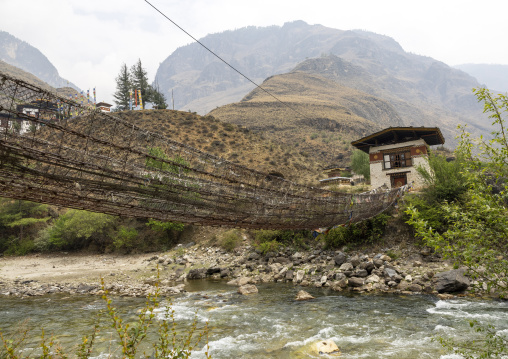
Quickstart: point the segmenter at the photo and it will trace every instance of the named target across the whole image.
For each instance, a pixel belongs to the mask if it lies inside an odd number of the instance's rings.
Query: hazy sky
[[[150,0],[151,3],[195,37],[200,38],[208,34],[253,25],[257,26],[282,25],[286,22],[297,20],[343,30],[362,29],[393,37],[407,51],[431,57],[451,65],[467,63],[489,63],[508,64],[508,49],[505,38],[508,33],[507,9],[508,0],[429,0],[423,1],[399,0],[254,0]],[[140,58],[152,82],[159,64],[177,48],[192,42],[190,38],[164,18],[143,0],[0,0],[0,28],[38,48],[56,67],[61,75],[83,89],[97,88],[98,99],[110,102],[115,88],[115,79],[123,62],[130,66]]]

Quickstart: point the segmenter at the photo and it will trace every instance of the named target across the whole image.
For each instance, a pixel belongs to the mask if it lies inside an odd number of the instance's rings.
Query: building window
[[[400,168],[404,167],[408,167],[412,166],[411,154],[410,151],[406,151],[408,152],[404,152],[384,154],[384,169]]]

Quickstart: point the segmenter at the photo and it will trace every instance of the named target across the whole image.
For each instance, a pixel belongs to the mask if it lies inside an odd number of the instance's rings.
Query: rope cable
[[[145,2],[158,12],[169,21],[200,45],[229,67],[247,80],[261,90],[273,98],[280,103],[296,113],[302,117],[307,119],[311,119],[292,107],[287,103],[281,100],[270,92],[259,85],[244,74],[213,51],[193,36],[179,25],[160,10],[147,0],[144,0]]]

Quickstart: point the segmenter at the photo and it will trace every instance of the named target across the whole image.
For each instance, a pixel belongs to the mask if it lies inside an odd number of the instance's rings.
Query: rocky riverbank
[[[186,281],[201,279],[226,280],[228,284],[240,286],[265,282],[290,282],[302,287],[327,287],[336,291],[349,291],[361,293],[430,293],[446,297],[450,293],[464,293],[470,285],[469,281],[460,270],[453,270],[450,265],[426,250],[388,248],[379,252],[354,252],[330,251],[319,249],[297,252],[289,250],[264,255],[251,246],[246,245],[229,252],[217,247],[207,247],[191,243],[186,246],[180,245],[171,251],[158,254],[131,256],[79,256],[64,254],[56,256],[35,256],[18,258],[0,258],[0,295],[23,297],[61,293],[71,295],[80,294],[101,295],[106,290],[115,295],[130,296],[145,296],[156,291],[155,283],[159,282],[161,296],[177,294],[185,290]],[[100,278],[105,278],[103,287]]]

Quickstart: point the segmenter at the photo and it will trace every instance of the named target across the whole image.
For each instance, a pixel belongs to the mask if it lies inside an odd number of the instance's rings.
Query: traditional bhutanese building
[[[102,112],[108,112],[108,114],[111,110],[112,105],[104,102],[100,102],[96,104],[96,108],[100,110]]]
[[[375,188],[385,185],[391,188],[399,187],[408,183],[412,183],[417,188],[422,187],[424,183],[423,180],[416,170],[417,166],[429,167],[426,158],[428,155],[428,146],[444,144],[445,140],[439,128],[413,127],[391,127],[355,141],[351,143],[356,148],[369,154],[371,185]]]

